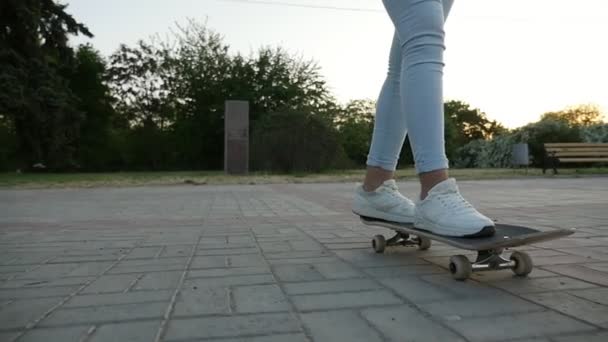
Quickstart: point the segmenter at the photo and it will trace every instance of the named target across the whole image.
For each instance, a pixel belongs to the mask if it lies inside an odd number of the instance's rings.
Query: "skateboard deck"
[[[516,275],[525,276],[532,271],[533,264],[529,254],[517,251],[512,253],[509,260],[502,256],[503,251],[510,248],[557,239],[573,234],[577,229],[556,229],[548,231],[542,231],[528,227],[505,224],[495,224],[496,233],[490,237],[465,238],[444,236],[435,234],[428,231],[417,229],[411,224],[393,222],[364,216],[360,216],[361,221],[366,225],[383,227],[393,230],[396,235],[386,241],[383,235],[376,235],[371,243],[376,253],[383,253],[386,246],[417,246],[421,250],[430,249],[432,239],[458,248],[478,252],[477,260],[471,263],[466,256],[460,255],[453,256],[450,260],[449,269],[456,280],[466,280],[472,272],[503,269],[511,268]]]

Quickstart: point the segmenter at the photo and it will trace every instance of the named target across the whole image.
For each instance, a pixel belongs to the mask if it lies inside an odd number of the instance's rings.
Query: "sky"
[[[544,113],[579,104],[597,104],[606,113],[608,109],[608,0],[456,0],[446,24],[446,43],[444,79],[444,100],[461,100],[485,112],[489,117],[512,129],[537,120]],[[317,61],[333,94],[343,103],[353,99],[376,99],[385,78],[390,45],[394,29],[380,0],[72,0],[62,0],[68,5],[68,10],[77,20],[86,24],[95,36],[91,39],[75,38],[73,44],[89,42],[105,56],[109,56],[123,43],[129,45],[157,34],[162,37],[178,24],[184,24],[190,19],[206,23],[207,27],[221,35],[234,53],[251,54],[263,46],[282,47],[293,54]],[[285,4],[325,7],[321,8],[290,6]]]

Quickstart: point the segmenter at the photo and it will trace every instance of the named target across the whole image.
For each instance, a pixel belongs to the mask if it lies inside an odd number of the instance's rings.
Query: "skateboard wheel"
[[[511,254],[510,259],[516,263],[512,270],[518,276],[522,276],[522,277],[526,276],[531,272],[533,268],[533,264],[532,260],[528,254],[524,252],[516,251]]]
[[[432,243],[430,239],[422,237],[419,237],[418,240],[418,249],[421,250],[428,250],[431,246]]]
[[[463,255],[457,255],[451,257],[449,267],[451,273],[454,279],[459,280],[465,280],[469,278],[472,272],[472,268],[471,263],[467,257]]]
[[[383,253],[385,249],[386,245],[386,240],[383,235],[375,235],[372,241],[372,245],[375,252],[378,253]]]

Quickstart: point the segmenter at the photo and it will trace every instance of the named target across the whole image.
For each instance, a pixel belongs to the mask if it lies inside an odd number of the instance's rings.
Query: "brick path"
[[[173,187],[23,191],[0,191],[0,341],[326,341],[608,341],[608,178],[585,178],[460,182],[461,192],[485,213],[505,223],[532,225],[544,229],[556,227],[579,227],[576,236],[524,248],[531,254],[537,266],[529,279],[514,278],[510,270],[476,275],[469,282],[454,282],[445,269],[449,256],[463,252],[437,243],[426,253],[408,248],[392,249],[382,256],[372,253],[369,237],[386,230],[364,227],[348,209],[353,184]],[[411,182],[399,184],[405,193],[413,196],[418,184]]]

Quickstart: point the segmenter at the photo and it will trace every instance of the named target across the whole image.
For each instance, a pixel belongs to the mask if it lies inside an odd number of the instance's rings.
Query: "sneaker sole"
[[[388,221],[393,222],[408,224],[412,224],[415,220],[415,216],[408,217],[400,216],[379,211],[375,209],[371,208],[364,208],[366,209],[358,208],[353,208],[352,210],[354,214],[361,216],[369,217]]]

